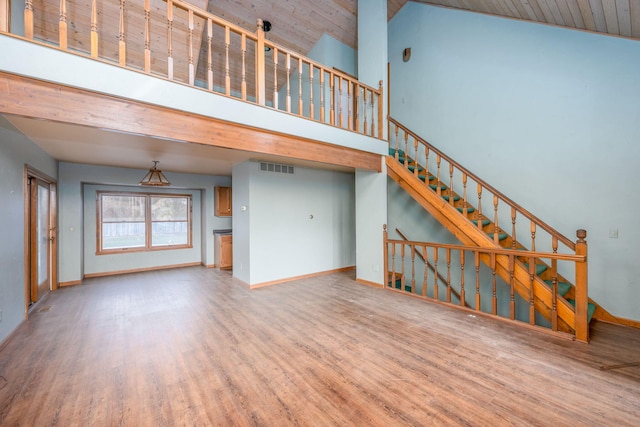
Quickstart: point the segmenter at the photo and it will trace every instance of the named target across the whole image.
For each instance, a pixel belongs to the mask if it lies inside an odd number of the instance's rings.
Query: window
[[[169,195],[138,193],[125,193],[97,192],[97,199],[98,222],[97,226],[98,234],[97,250],[98,254],[128,251],[139,251],[184,248],[192,247],[191,242],[191,195]]]

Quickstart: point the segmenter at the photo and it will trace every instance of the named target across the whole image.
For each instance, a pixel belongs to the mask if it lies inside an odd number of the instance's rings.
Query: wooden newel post
[[[260,105],[266,105],[266,94],[265,57],[265,47],[264,43],[265,37],[263,19],[257,19],[257,29],[256,33],[257,37],[256,54],[256,93],[257,103]]]
[[[388,262],[388,235],[387,226],[385,223],[383,226],[383,282],[382,287],[386,287],[389,282],[388,271],[389,273]]]
[[[586,260],[576,262],[575,313],[575,326],[576,340],[584,342],[589,342],[588,305],[588,291],[587,244],[585,240],[587,234],[586,230],[581,229],[577,230],[576,255],[584,256]]]

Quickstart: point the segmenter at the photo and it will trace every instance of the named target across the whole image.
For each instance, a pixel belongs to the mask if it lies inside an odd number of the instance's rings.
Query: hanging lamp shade
[[[157,168],[158,161],[153,161],[154,165],[139,183],[142,186],[167,186],[171,185],[167,178],[163,175],[162,171]]]

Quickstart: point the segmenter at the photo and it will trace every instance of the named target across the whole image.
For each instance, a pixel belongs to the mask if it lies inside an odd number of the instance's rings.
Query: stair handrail
[[[87,5],[60,0],[58,10],[33,11],[37,6],[33,0],[26,0],[22,25],[9,25],[16,28],[24,26],[24,39],[31,41],[43,40],[47,46],[77,55],[110,62],[131,70],[156,76],[199,89],[263,106],[383,140],[383,88],[380,80],[378,89],[364,84],[351,75],[319,63],[267,39],[263,19],[257,19],[255,33],[182,0],[164,0],[167,9],[152,7],[150,0],[120,0],[116,2],[90,0]],[[143,21],[141,37],[127,34],[125,24],[132,3],[142,11],[138,17]],[[34,16],[48,14],[41,19],[57,20],[57,28],[38,28],[39,22],[34,22]],[[89,17],[84,21],[74,22],[74,32],[68,31],[68,16]],[[90,39],[90,43],[75,42],[68,35],[78,33]],[[98,20],[101,3],[103,16],[115,16],[113,20]],[[112,34],[117,34],[117,39],[111,47]],[[216,77],[221,82],[214,84],[214,67]],[[37,30],[44,35],[39,40]],[[18,37],[1,30],[0,33]],[[199,69],[203,73],[196,79]],[[221,71],[213,66],[220,65]],[[89,10],[75,10],[85,7]]]
[[[549,233],[553,237],[555,237],[572,251],[575,252],[576,248],[575,243],[548,224],[511,199],[479,177],[432,145],[432,144],[422,138],[393,118],[389,116],[387,120],[420,143],[427,147],[463,173],[470,177],[483,187],[487,189],[502,200],[508,205],[516,210],[525,217]],[[389,135],[392,136],[392,131],[389,129]]]

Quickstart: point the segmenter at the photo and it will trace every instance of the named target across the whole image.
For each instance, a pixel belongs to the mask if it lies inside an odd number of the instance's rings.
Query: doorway
[[[25,254],[26,264],[25,268],[26,286],[26,313],[39,302],[45,298],[49,292],[57,287],[57,267],[56,199],[56,184],[54,180],[39,172],[27,167],[25,171],[26,188],[25,203]]]

